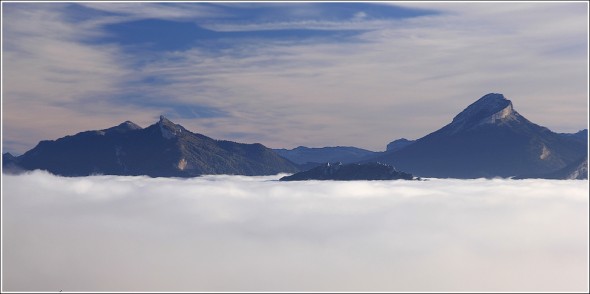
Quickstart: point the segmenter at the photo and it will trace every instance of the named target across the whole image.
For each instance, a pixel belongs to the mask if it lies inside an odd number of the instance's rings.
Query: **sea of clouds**
[[[189,179],[104,176],[66,178],[37,171],[22,175],[2,175],[2,258],[4,291],[422,291],[588,291],[588,181],[478,179],[471,180],[431,179],[427,181],[279,182],[278,177],[208,176]]]

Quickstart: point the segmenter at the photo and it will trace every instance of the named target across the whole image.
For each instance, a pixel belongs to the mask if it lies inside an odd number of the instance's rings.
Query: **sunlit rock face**
[[[178,164],[178,168],[179,170],[183,170],[185,169],[187,165],[187,162],[184,158],[180,160]]]
[[[181,126],[172,122],[163,116],[160,116],[160,120],[157,123],[160,129],[162,136],[167,139],[171,139],[177,137],[175,136],[182,134],[183,129],[185,128]]]
[[[472,129],[488,124],[498,124],[498,125],[512,121],[519,121],[520,115],[513,108],[512,102],[506,99],[502,94],[491,93],[484,96],[469,106],[455,117],[449,126],[449,131],[455,133]]]
[[[544,160],[548,158],[551,154],[550,150],[544,145],[542,145],[542,149],[541,153],[539,157],[542,160]]]
[[[528,174],[516,177],[516,179],[549,179],[572,180],[588,180],[588,157],[584,156],[578,160],[573,162],[562,168],[556,171],[546,173]]]
[[[565,177],[561,177],[559,178],[572,179],[576,179],[581,180],[588,179],[588,158],[587,158],[582,161],[582,162],[575,166],[575,167],[572,171],[567,173]]]

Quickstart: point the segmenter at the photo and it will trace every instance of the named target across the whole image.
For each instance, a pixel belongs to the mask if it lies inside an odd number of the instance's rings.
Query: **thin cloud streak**
[[[161,113],[182,118],[177,121],[189,129],[216,138],[252,143],[259,142],[274,148],[305,146],[353,145],[373,150],[384,150],[387,142],[401,137],[417,139],[441,127],[465,107],[488,92],[500,92],[513,101],[516,109],[530,120],[558,132],[574,132],[585,127],[587,120],[587,12],[577,3],[420,3],[414,7],[438,9],[440,14],[388,21],[363,18],[326,21],[302,21],[245,22],[239,17],[232,24],[231,13],[222,9],[228,5],[209,6],[102,3],[88,3],[83,6],[112,13],[71,24],[67,11],[54,5],[28,4],[3,18],[5,33],[4,70],[5,78],[3,98],[5,112],[3,124],[6,137],[16,144],[9,144],[8,150],[22,153],[42,139],[52,139],[84,130],[103,128],[129,119],[146,127]],[[191,21],[210,29],[235,30],[236,22],[248,29],[293,28],[370,29],[343,42],[320,38],[300,40],[243,39],[238,43],[229,39],[219,51],[197,47],[186,50],[155,52],[131,52],[115,43],[94,44],[90,41],[97,35],[105,34],[102,25],[146,18]],[[197,115],[193,118],[175,113],[183,106],[187,108],[209,109],[224,116]],[[72,117],[76,124],[65,121],[63,117]]]
[[[73,26],[65,21],[59,5],[45,3],[36,5],[11,3],[3,6],[3,42],[3,91],[2,95],[3,111],[3,136],[10,141],[4,141],[4,150],[23,152],[35,146],[38,141],[45,139],[53,139],[80,131],[86,128],[109,127],[114,118],[124,119],[130,109],[123,106],[105,105],[104,98],[114,95],[119,91],[119,84],[123,76],[127,75],[128,71],[115,46],[103,44],[89,45],[80,41],[89,37],[85,26]],[[24,149],[20,146],[27,144],[28,148]],[[85,108],[77,107],[83,103]],[[11,141],[20,143],[10,145]],[[132,112],[138,112],[135,107]]]
[[[192,291],[585,291],[588,284],[588,181],[514,180],[455,180],[348,182],[277,182],[277,177],[209,176],[191,179],[100,176],[77,178],[64,178],[37,171],[22,175],[3,175],[3,291]]]
[[[581,118],[586,114],[583,107],[574,109],[573,105],[583,104],[583,98],[574,94],[584,92],[584,73],[571,70],[584,68],[576,58],[565,57],[550,61],[534,47],[550,48],[531,39],[527,48],[521,48],[520,35],[496,36],[482,36],[477,32],[466,32],[463,25],[444,31],[433,30],[430,24],[421,26],[409,25],[394,29],[382,30],[362,35],[367,43],[352,43],[345,47],[338,44],[265,44],[264,48],[241,49],[221,56],[211,56],[199,51],[189,51],[179,54],[184,57],[169,65],[158,63],[154,64],[157,72],[170,78],[170,87],[178,91],[192,87],[196,90],[211,87],[213,93],[219,89],[224,91],[223,99],[210,95],[221,108],[233,108],[245,112],[249,110],[256,116],[261,104],[278,116],[292,119],[272,133],[279,137],[283,128],[292,132],[320,119],[325,120],[328,128],[296,135],[291,138],[308,138],[315,142],[323,140],[327,144],[342,145],[351,144],[348,138],[359,138],[350,133],[362,134],[363,142],[369,142],[375,133],[385,134],[383,140],[399,137],[418,138],[449,122],[452,116],[485,93],[481,91],[502,92],[513,100],[518,110],[531,119],[554,129],[558,122],[548,120],[554,118],[563,123],[561,116],[547,114],[544,109],[566,113],[579,112]],[[253,133],[267,122],[245,119],[241,125],[250,125]],[[421,133],[407,128],[423,121],[428,116],[429,125]],[[293,146],[302,142],[291,142],[276,138],[266,143],[279,147],[283,145]],[[190,85],[196,74],[205,80],[197,86]],[[550,107],[556,96],[569,102]],[[581,122],[568,121],[573,129],[584,127]],[[555,84],[565,82],[575,86],[565,88]],[[186,97],[207,101],[208,97]],[[223,135],[223,128],[211,132]],[[407,111],[408,107],[420,110],[416,112]],[[420,100],[408,99],[420,95]],[[562,43],[555,38],[556,44]]]

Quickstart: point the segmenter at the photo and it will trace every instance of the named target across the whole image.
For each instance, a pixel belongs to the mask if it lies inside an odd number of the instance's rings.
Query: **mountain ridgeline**
[[[451,122],[440,129],[416,140],[398,139],[388,144],[385,152],[375,152],[353,147],[337,147],[309,148],[301,146],[294,149],[270,149],[260,144],[245,144],[228,141],[217,140],[192,132],[162,116],[158,122],[145,128],[128,121],[112,128],[83,132],[52,141],[41,141],[36,147],[17,157],[7,153],[3,154],[2,161],[3,170],[10,172],[40,169],[62,176],[85,176],[95,174],[122,175],[146,175],[156,177],[192,177],[206,174],[269,175],[310,171],[286,179],[314,178],[321,179],[329,174],[334,179],[370,179],[403,178],[407,175],[419,177],[453,178],[508,177],[521,178],[588,179],[588,129],[573,134],[557,133],[529,121],[515,110],[511,101],[506,99],[502,94],[491,93],[482,97],[455,116]],[[340,162],[344,164],[329,165],[328,162]]]
[[[300,146],[293,149],[272,149],[281,156],[299,165],[300,168],[305,170],[311,168],[322,165],[329,162],[340,162],[345,164],[357,162],[374,156],[378,153],[371,151],[354,147],[339,146],[333,147],[310,148],[308,147]]]
[[[294,181],[317,180],[349,181],[356,180],[397,180],[401,179],[406,180],[412,180],[415,178],[410,174],[396,170],[393,166],[380,163],[373,162],[361,164],[356,163],[348,164],[344,164],[340,162],[334,163],[329,163],[329,162],[313,168],[309,170],[293,174],[293,175],[282,177],[279,181]]]
[[[387,144],[386,149],[387,152],[392,152],[400,150],[410,145],[415,142],[413,140],[409,140],[404,138],[400,138],[402,139],[397,139]]]
[[[506,177],[533,175],[543,177],[572,165],[580,165],[583,170],[584,158],[587,166],[587,131],[574,134],[559,134],[531,122],[514,110],[512,103],[501,94],[492,93],[484,96],[459,113],[449,124],[434,132],[414,141],[399,149],[376,156],[370,160],[394,165],[398,169],[423,177],[455,178]],[[587,178],[587,167],[584,177]]]
[[[158,122],[144,129],[129,121],[108,129],[83,132],[52,141],[42,141],[34,148],[18,157],[9,157],[11,166],[26,170],[42,169],[58,175],[69,176],[85,176],[94,174],[117,175],[146,175],[154,177],[190,177],[207,174],[264,175],[271,175],[279,173],[289,173],[298,171],[297,167],[291,162],[279,156],[273,151],[260,144],[244,144],[227,141],[216,140],[200,134],[193,133],[161,116]]]

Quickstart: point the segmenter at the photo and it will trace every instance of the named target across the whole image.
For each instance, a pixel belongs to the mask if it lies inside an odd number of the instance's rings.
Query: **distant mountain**
[[[5,164],[9,164],[17,162],[16,161],[16,157],[15,157],[10,153],[7,152],[2,155],[2,159],[3,165]]]
[[[376,154],[375,152],[355,147],[343,147],[341,146],[333,147],[311,148],[300,146],[291,150],[285,149],[274,149],[275,152],[281,156],[293,162],[301,165],[314,166],[320,165],[327,162],[335,162],[350,163],[362,160]]]
[[[34,148],[15,159],[17,165],[25,170],[42,169],[58,175],[71,176],[85,176],[93,174],[189,177],[206,174],[269,175],[284,172],[294,172],[298,171],[294,164],[279,156],[270,149],[260,144],[244,144],[228,141],[215,140],[201,134],[193,133],[161,116],[158,122],[144,129],[129,121],[108,129],[83,132],[52,141],[42,141]]]
[[[564,137],[580,141],[581,142],[587,143],[588,139],[588,129],[584,129],[574,133],[560,133],[558,134]]]
[[[414,140],[410,140],[403,138],[392,141],[388,145],[387,143],[386,150],[388,152],[392,152],[400,150],[410,145],[415,142]]]
[[[506,99],[502,94],[491,93],[484,96],[459,113],[449,124],[440,129],[417,140],[413,143],[399,150],[382,154],[370,159],[370,161],[378,161],[394,165],[398,168],[422,177],[458,178],[507,177],[528,174],[547,174],[566,167],[587,155],[587,146],[586,142],[555,133],[544,127],[534,124],[515,111],[511,101]]]
[[[279,181],[293,181],[316,180],[338,180],[342,181],[361,180],[393,180],[400,179],[411,180],[415,177],[408,173],[397,171],[393,166],[379,163],[349,164],[343,164],[339,162],[337,163],[327,163],[309,170],[301,172],[288,176],[282,177]]]
[[[539,178],[548,179],[571,180],[583,180],[588,179],[588,157],[586,156],[575,161],[568,165],[563,168],[553,172],[541,174],[523,175],[515,177],[515,179]]]
[[[10,153],[4,153],[2,156],[2,162],[3,172],[8,173],[17,173],[22,171],[22,170],[18,165],[17,161],[18,161],[17,157],[14,156]]]
[[[584,179],[588,179],[588,157],[586,157],[574,162],[571,164],[544,178],[565,179],[576,179],[580,180]]]

